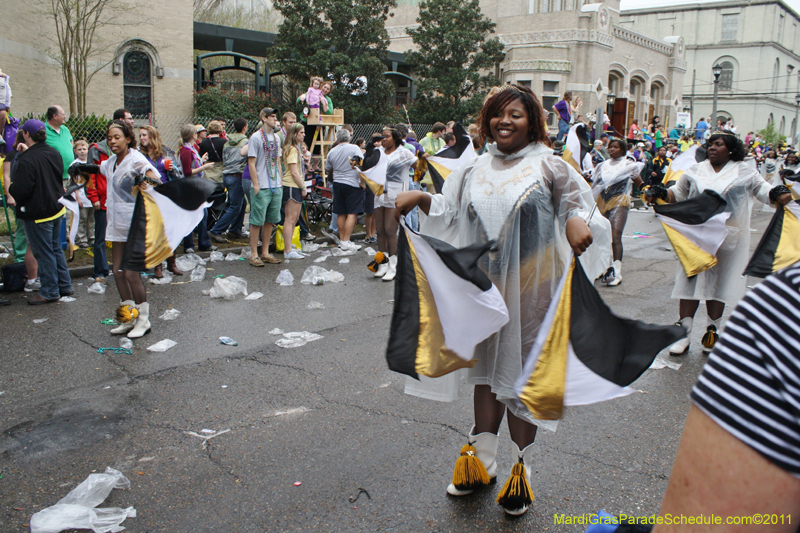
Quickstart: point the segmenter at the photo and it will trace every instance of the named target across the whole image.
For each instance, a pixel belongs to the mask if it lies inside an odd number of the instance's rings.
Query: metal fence
[[[180,132],[181,127],[186,124],[201,124],[207,127],[214,117],[186,116],[155,114],[140,116],[134,116],[135,127],[150,125],[157,128],[165,145],[175,148],[181,145]],[[83,139],[90,143],[102,141],[106,135],[106,125],[110,117],[92,115],[87,117],[70,116],[66,124],[75,140]],[[361,138],[369,139],[372,134],[380,132],[384,124],[352,124],[353,130],[353,139]],[[432,130],[433,124],[416,124],[411,127],[418,139],[422,139],[426,134]],[[248,135],[252,134],[260,125],[256,117],[246,117],[248,121]],[[27,118],[34,117],[44,120],[44,116],[15,112],[22,124]],[[226,131],[230,132],[234,130],[233,123],[236,117],[226,120]]]

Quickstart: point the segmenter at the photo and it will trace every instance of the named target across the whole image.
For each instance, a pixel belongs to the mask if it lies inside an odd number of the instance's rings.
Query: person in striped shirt
[[[726,334],[720,338],[691,393],[692,404],[659,515],[721,516],[722,525],[689,528],[685,525],[656,525],[654,532],[687,531],[797,531],[800,524],[800,327],[800,262],[770,276],[746,295],[734,311],[726,326]],[[741,525],[727,523],[727,517],[750,517]]]

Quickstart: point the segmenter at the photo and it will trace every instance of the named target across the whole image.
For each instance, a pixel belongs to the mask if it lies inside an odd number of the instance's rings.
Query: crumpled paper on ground
[[[34,514],[30,521],[31,533],[57,533],[70,529],[90,529],[96,533],[117,532],[126,529],[120,525],[126,518],[136,517],[136,511],[132,506],[126,509],[116,508],[97,508],[108,496],[112,489],[130,489],[130,481],[120,472],[107,466],[105,473],[101,474],[96,473],[92,474],[56,504]]]

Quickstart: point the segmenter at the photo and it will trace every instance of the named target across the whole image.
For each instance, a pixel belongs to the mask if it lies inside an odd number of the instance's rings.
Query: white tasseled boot
[[[669,351],[670,355],[682,355],[686,353],[689,347],[692,328],[693,318],[691,317],[687,317],[680,320],[677,324],[684,327],[687,331],[686,337],[677,341],[670,346]]]
[[[389,268],[389,263],[387,259],[387,262],[379,264],[377,269],[374,273],[374,277],[379,278],[383,278],[386,274]]]
[[[453,496],[464,496],[470,494],[476,489],[495,482],[497,465],[496,458],[499,436],[488,432],[475,435],[475,426],[473,426],[468,437],[468,444],[462,447],[460,456],[456,463],[452,482],[447,488],[447,493]]]
[[[144,302],[136,305],[139,311],[139,316],[133,329],[127,335],[128,338],[139,338],[150,332],[151,326],[149,319],[149,303]]]
[[[530,481],[532,466],[532,456],[534,444],[530,444],[521,451],[516,444],[512,442],[512,459],[515,463],[512,468],[511,473],[503,488],[498,495],[497,500],[507,514],[514,516],[519,516],[525,513],[535,498],[530,486]]]
[[[396,268],[398,259],[396,255],[389,257],[388,269],[385,276],[383,277],[383,281],[394,281],[396,274]]]
[[[704,354],[709,354],[713,349],[716,343],[719,339],[719,330],[721,323],[722,317],[715,320],[709,319],[709,323],[707,327],[707,330],[702,339],[703,351]]]
[[[608,286],[616,286],[620,284],[622,280],[621,271],[621,260],[615,260],[612,264],[614,271],[614,275],[613,280],[608,283]]]
[[[114,335],[120,335],[125,334],[132,330],[136,323],[137,319],[134,318],[128,322],[123,322],[118,326],[110,330],[110,333]],[[135,307],[135,302],[132,300],[120,301],[120,307],[124,306],[128,306]]]

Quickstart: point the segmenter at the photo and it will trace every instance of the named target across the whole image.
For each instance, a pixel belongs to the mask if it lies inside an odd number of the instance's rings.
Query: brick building
[[[571,91],[585,102],[580,113],[594,112],[599,108],[606,109],[608,93],[613,93],[617,97],[613,109],[607,108],[617,131],[625,131],[633,119],[638,119],[640,125],[659,114],[663,123],[674,124],[677,112],[683,109],[682,93],[686,68],[684,40],[678,35],[655,39],[619,25],[619,0],[606,0],[595,3],[579,0],[482,0],[481,5],[484,14],[497,24],[496,34],[505,45],[505,59],[495,67],[501,80],[529,86],[543,101],[548,112],[565,91]],[[387,28],[392,39],[390,50],[401,52],[413,48],[413,43],[404,30],[415,25],[418,9],[416,0],[401,0]],[[555,127],[555,118],[551,112],[550,123]]]

